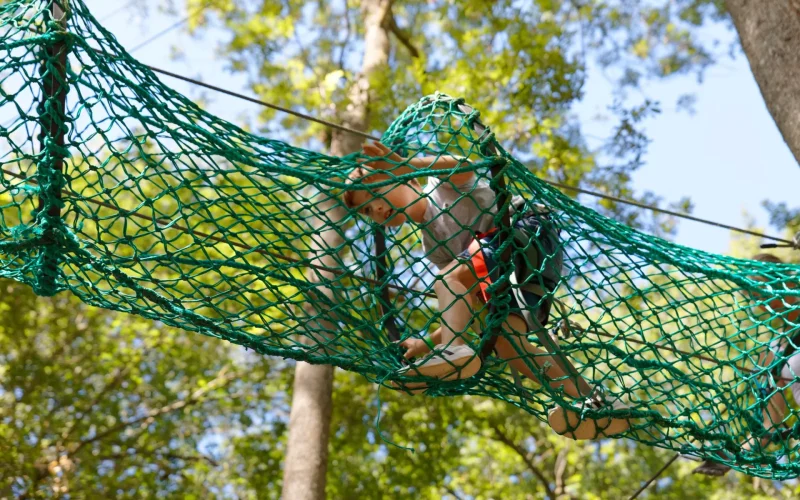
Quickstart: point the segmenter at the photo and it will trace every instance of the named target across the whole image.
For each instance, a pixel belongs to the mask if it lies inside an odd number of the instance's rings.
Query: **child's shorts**
[[[524,283],[528,277],[532,283],[545,283],[544,289],[554,289],[560,277],[563,258],[552,223],[541,216],[528,216],[514,223],[512,254],[515,260],[518,282]],[[493,230],[487,233],[478,234],[465,251],[459,256],[460,260],[470,261],[479,281],[480,290],[479,295],[486,304],[490,299],[488,288],[492,282],[498,279],[500,271],[496,261],[500,258],[498,230]],[[542,296],[521,286],[521,293],[529,310],[536,310],[536,318],[542,327],[547,324],[549,315],[549,304],[545,303]],[[510,313],[521,317],[521,308],[514,294],[510,293]],[[536,325],[528,325],[531,329]]]

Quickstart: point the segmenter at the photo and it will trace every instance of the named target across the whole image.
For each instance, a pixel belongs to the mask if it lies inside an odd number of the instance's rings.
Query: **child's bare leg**
[[[783,390],[787,381],[781,379],[777,384],[780,389],[767,400],[767,407],[762,413],[762,424],[767,431],[771,432],[782,423],[788,411]],[[705,460],[701,465],[694,469],[693,473],[714,476],[721,476],[725,474],[730,470],[730,466],[709,460]],[[768,366],[774,359],[774,353],[769,351],[759,357],[759,366]],[[742,447],[748,451],[752,451],[756,444],[755,439],[751,434]],[[770,441],[769,436],[764,436],[759,442],[759,446],[763,448],[769,445]]]
[[[541,356],[545,352],[531,344],[526,338],[527,327],[523,319],[515,315],[510,315],[504,326],[507,332],[511,333],[510,337],[498,339],[496,348],[500,357],[507,360],[524,375],[540,384],[541,380],[527,364],[525,358],[538,367],[544,369],[547,362],[550,366],[545,373],[546,378],[562,378],[566,375],[550,356]],[[626,431],[630,425],[627,419],[606,417],[594,420],[589,418],[581,419],[579,413],[562,407],[557,407],[548,413],[548,421],[551,427],[559,434],[578,440],[593,439],[611,436]],[[549,385],[554,388],[564,387],[565,392],[572,397],[580,398],[580,392],[577,387],[577,380],[570,378],[565,378],[561,380],[550,380]]]
[[[762,423],[765,429],[769,432],[773,432],[775,428],[782,424],[788,410],[782,388],[770,397],[767,404],[767,408],[763,412]],[[701,465],[694,469],[693,473],[714,476],[721,476],[726,474],[731,468],[730,466],[710,460],[706,460]],[[751,452],[756,445],[756,440],[751,434],[744,444],[743,449]],[[762,448],[768,446],[771,440],[769,435],[761,438],[758,445]]]
[[[767,406],[763,413],[763,426],[768,432],[772,432],[781,425],[788,412],[788,408],[786,403],[784,390],[785,384],[779,383],[779,389],[769,398]],[[744,450],[752,451],[755,446],[755,439],[751,436],[749,440],[743,446]],[[762,448],[768,446],[771,440],[769,436],[765,436],[760,441],[758,446]]]
[[[517,370],[525,376],[539,384],[543,385],[537,374],[531,369],[530,364],[532,364],[544,372],[545,377],[549,380],[548,385],[555,389],[563,387],[566,394],[576,398],[581,396],[573,379],[553,380],[563,378],[565,374],[549,355],[546,351],[534,346],[524,338],[515,335],[509,338],[503,337],[498,338],[496,348],[499,357],[507,361]],[[525,330],[525,322],[517,316],[511,315],[503,326],[506,331],[518,333]]]
[[[433,287],[437,297],[439,310],[441,314],[441,343],[445,345],[461,345],[465,343],[461,336],[472,321],[474,314],[473,294],[468,291],[475,286],[477,279],[469,264],[457,261],[441,270]]]
[[[477,278],[468,262],[455,261],[440,271],[434,286],[441,314],[440,340],[436,350],[426,357],[405,368],[399,370],[399,374],[420,375],[447,380],[468,378],[476,374],[481,366],[481,359],[471,346],[468,346],[462,336],[474,317],[472,290],[477,282]]]

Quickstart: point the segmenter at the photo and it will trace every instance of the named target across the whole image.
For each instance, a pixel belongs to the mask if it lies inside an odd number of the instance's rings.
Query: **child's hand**
[[[420,355],[430,351],[430,349],[426,343],[422,339],[416,338],[409,338],[399,343],[401,344],[399,345],[407,349],[404,354],[404,358],[407,359],[420,356]]]
[[[366,162],[366,165],[379,170],[391,170],[398,166],[397,164],[405,162],[407,158],[404,158],[398,154],[393,152],[386,146],[377,141],[374,141],[363,145],[362,152],[365,156],[382,159]]]

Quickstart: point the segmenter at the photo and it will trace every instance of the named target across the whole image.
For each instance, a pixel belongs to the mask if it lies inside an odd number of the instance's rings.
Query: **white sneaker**
[[[597,419],[585,418],[582,421],[579,413],[563,407],[557,407],[550,410],[548,414],[548,421],[551,427],[559,434],[577,440],[597,439],[616,435],[628,430],[630,426],[629,419],[606,417]],[[591,396],[582,403],[592,409],[597,410],[607,406],[606,402],[599,396]],[[616,400],[611,406],[615,409],[625,409],[629,407],[620,400]]]
[[[390,383],[395,387],[413,395],[426,392],[430,388],[429,382],[415,382],[393,381]],[[452,373],[438,379],[443,382],[446,381],[458,380],[460,372],[454,371]]]
[[[481,366],[481,360],[472,348],[467,345],[461,345],[449,346],[440,344],[429,354],[417,362],[398,370],[397,374],[403,376],[422,376],[450,380],[466,379],[475,375]]]

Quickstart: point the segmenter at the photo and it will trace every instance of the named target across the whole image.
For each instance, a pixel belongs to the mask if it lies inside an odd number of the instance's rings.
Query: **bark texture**
[[[316,500],[325,498],[328,446],[332,409],[333,367],[298,362],[296,366],[287,450],[285,459],[282,497],[286,500]],[[365,49],[361,71],[349,90],[349,101],[340,115],[343,125],[364,132],[369,128],[370,76],[387,65],[390,47],[389,32],[391,25],[391,2],[387,0],[362,0],[362,16],[365,29]],[[342,244],[342,239],[336,231],[322,229],[340,222],[347,213],[324,195],[319,193],[317,202],[327,207],[327,218],[310,221],[320,230],[312,241],[313,264],[328,267],[337,267],[336,257],[330,251]],[[341,156],[360,150],[364,139],[356,135],[335,130],[331,139],[331,154]],[[314,283],[331,277],[325,272],[310,268],[306,277]],[[319,320],[315,326],[321,331],[332,331],[334,325]],[[331,290],[321,287],[319,291],[336,301]],[[325,334],[318,334],[310,341],[324,343]],[[312,316],[318,311],[310,310]]]
[[[796,160],[800,165],[800,0],[726,0],[727,8],[732,18],[752,71],[769,111]]]

